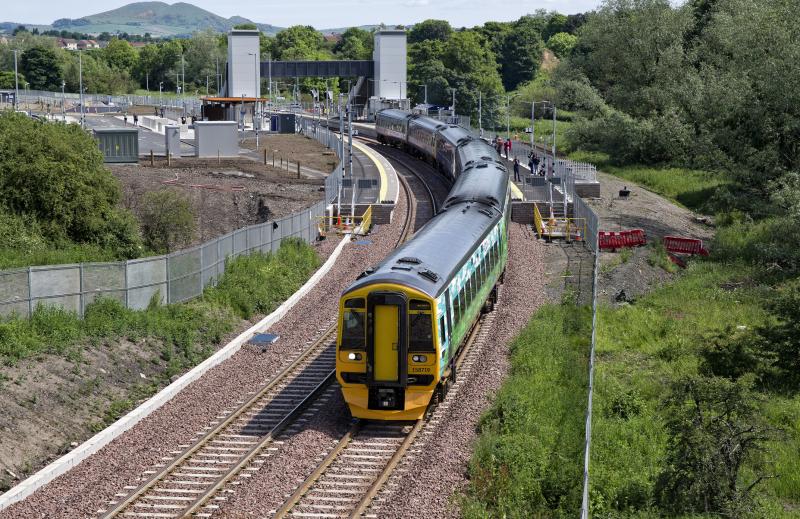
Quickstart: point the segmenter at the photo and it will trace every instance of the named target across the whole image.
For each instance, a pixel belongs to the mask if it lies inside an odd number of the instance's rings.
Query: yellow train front
[[[433,316],[435,301],[415,290],[395,284],[378,284],[358,288],[348,293],[340,301],[340,320],[337,341],[337,378],[342,387],[345,399],[354,417],[369,419],[412,420],[422,417],[439,381],[436,333]]]

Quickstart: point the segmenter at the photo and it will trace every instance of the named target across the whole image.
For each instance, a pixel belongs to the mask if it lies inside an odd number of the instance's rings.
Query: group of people
[[[504,139],[498,135],[495,140],[494,146],[498,154],[502,156],[505,151],[505,158],[508,159],[512,148],[512,143],[510,139]]]
[[[134,126],[138,126],[139,119],[138,118],[138,114],[133,114],[133,122]],[[123,117],[125,125],[129,124],[128,123],[128,116],[127,112],[125,112]]]
[[[545,175],[545,166],[542,162],[540,169],[540,158],[532,149],[528,155],[528,166],[531,173],[536,175],[543,176]],[[513,162],[514,180],[516,182],[521,182],[520,169],[520,162],[518,157],[515,157]]]

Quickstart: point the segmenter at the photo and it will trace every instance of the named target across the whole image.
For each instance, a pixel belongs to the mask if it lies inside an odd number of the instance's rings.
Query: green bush
[[[135,222],[131,215],[117,206],[120,195],[118,183],[104,165],[102,156],[94,140],[76,125],[42,123],[19,114],[7,112],[0,115],[0,205],[6,212],[35,220],[43,236],[49,240],[60,242],[88,243],[113,249],[120,258],[135,257],[140,251],[140,243]]]
[[[195,217],[190,201],[176,191],[165,189],[164,190],[149,192],[144,195],[139,209],[143,235],[146,245],[157,253],[167,253],[189,244],[195,235]]]
[[[319,259],[313,249],[299,239],[287,239],[282,242],[281,247],[275,255],[258,253],[240,257],[226,267],[226,274],[215,288],[208,290],[205,296],[206,300],[230,307],[241,318],[248,319],[258,313],[262,314],[270,312],[297,289],[319,265]]]

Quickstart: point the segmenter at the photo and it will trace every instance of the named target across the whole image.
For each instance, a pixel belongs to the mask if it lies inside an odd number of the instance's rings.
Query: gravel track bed
[[[280,321],[269,330],[282,336],[265,354],[256,348],[246,346],[229,359],[207,373],[159,409],[74,469],[53,481],[26,499],[0,512],[0,519],[25,517],[70,518],[95,516],[98,509],[107,509],[107,503],[127,485],[135,485],[142,472],[151,468],[180,445],[189,443],[221,411],[235,407],[234,402],[245,399],[291,361],[290,357],[319,336],[323,330],[335,322],[339,293],[367,267],[376,263],[395,247],[406,208],[405,196],[401,196],[397,206],[393,225],[377,226],[369,238],[370,245],[347,245],[330,273]],[[303,444],[312,446],[309,451],[312,460],[316,453],[317,436],[301,434]],[[320,246],[320,254],[326,258],[339,240],[324,241]],[[274,478],[258,491],[268,494],[274,492],[282,478]]]
[[[383,496],[387,500],[379,505],[375,503],[369,512],[383,518],[436,517],[460,517],[458,502],[452,498],[467,485],[467,467],[471,456],[473,443],[477,438],[477,422],[509,371],[508,344],[524,328],[534,311],[547,301],[544,290],[544,263],[545,247],[538,243],[528,226],[510,223],[510,255],[493,325],[487,334],[495,340],[484,342],[482,353],[472,368],[470,377],[444,416],[440,425],[434,428],[422,452],[415,455],[402,477],[390,479],[398,484]]]
[[[262,464],[260,470],[236,486],[235,493],[225,495],[228,501],[212,516],[229,518],[250,517],[263,517],[282,505],[285,500],[313,471],[317,467],[320,460],[330,451],[349,428],[352,420],[349,411],[337,386],[336,394],[308,424],[298,432],[281,438],[284,442],[275,453]],[[376,250],[380,249],[380,260],[393,248],[399,236],[407,205],[404,192],[401,188],[399,199],[396,207],[391,231],[386,233]],[[369,239],[376,239],[377,234],[373,232]],[[385,227],[377,232],[386,231]]]

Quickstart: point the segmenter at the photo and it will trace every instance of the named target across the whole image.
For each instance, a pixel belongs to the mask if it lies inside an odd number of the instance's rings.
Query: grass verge
[[[637,165],[617,166],[611,164],[607,154],[594,152],[571,152],[569,158],[576,161],[593,163],[602,171],[645,187],[687,208],[698,211],[702,211],[709,199],[721,185],[725,184],[726,180],[722,174],[705,171],[682,168],[661,168]]]
[[[512,364],[511,376],[503,385],[492,407],[483,417],[480,424],[480,437],[469,468],[471,482],[463,503],[463,515],[468,518],[489,517],[523,518],[538,517],[576,517],[579,512],[581,497],[583,435],[588,377],[588,357],[591,329],[591,310],[565,303],[541,308],[518,338],[511,344]]]
[[[8,365],[42,354],[52,354],[79,357],[82,349],[98,342],[122,338],[136,341],[142,338],[153,338],[163,344],[161,358],[168,366],[168,377],[200,362],[212,352],[226,334],[231,332],[240,319],[248,319],[254,315],[269,313],[299,288],[319,265],[319,259],[312,247],[298,240],[285,240],[277,253],[243,256],[229,262],[225,273],[216,287],[207,289],[202,297],[183,304],[162,306],[154,304],[144,311],[129,310],[115,300],[100,299],[88,306],[83,321],[72,313],[53,307],[39,306],[30,319],[11,318],[0,323],[0,363]]]
[[[636,304],[615,309],[603,307],[599,316],[591,468],[591,506],[594,517],[659,517],[663,511],[656,507],[656,481],[666,467],[665,459],[670,439],[666,426],[668,418],[664,400],[672,383],[684,377],[698,375],[699,349],[707,335],[742,326],[750,328],[764,323],[768,317],[761,304],[769,297],[769,289],[752,282],[752,270],[743,266],[709,262],[691,264],[685,275],[674,283],[660,288],[638,300]],[[800,396],[765,393],[759,412],[767,422],[783,431],[781,436],[767,445],[771,468],[779,477],[765,481],[758,489],[756,517],[796,517],[800,489]],[[742,477],[747,480],[752,474],[751,467],[745,467]]]

